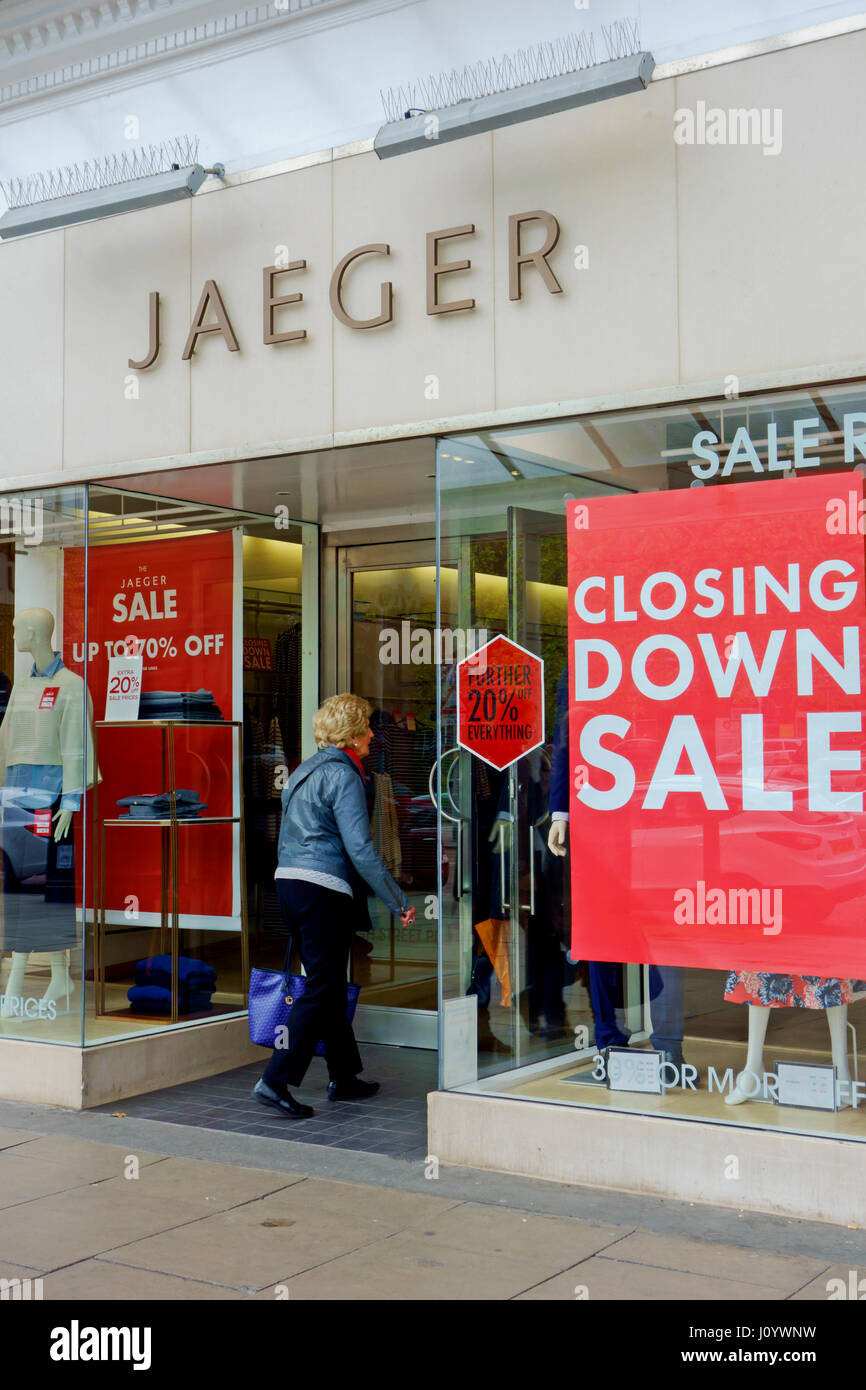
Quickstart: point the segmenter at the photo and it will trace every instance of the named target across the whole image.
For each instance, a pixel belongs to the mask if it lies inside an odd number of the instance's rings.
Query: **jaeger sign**
[[[547,261],[559,240],[560,224],[550,211],[534,210],[511,215],[508,219],[508,299],[522,299],[524,269],[535,269],[549,293],[558,295],[563,288]],[[475,234],[475,224],[463,224],[426,233],[426,314],[431,315],[469,311],[476,307],[475,298],[444,299],[444,277],[471,269],[471,259],[445,260],[442,244],[453,239],[464,239]],[[330,307],[337,320],[351,330],[367,330],[394,322],[394,292],[391,280],[380,282],[378,310],[365,319],[351,315],[345,306],[344,287],[351,268],[363,256],[389,257],[391,246],[385,242],[362,245],[349,250],[339,261],[331,276],[329,292]],[[265,345],[302,341],[308,336],[305,327],[277,330],[276,311],[303,303],[303,292],[283,293],[282,276],[303,272],[307,267],[306,258],[262,268],[262,340]],[[183,361],[192,358],[201,337],[212,333],[221,336],[228,351],[236,352],[241,349],[230,318],[228,307],[215,280],[205,280],[182,353]],[[149,296],[148,350],[140,360],[129,358],[128,365],[135,370],[146,370],[156,363],[160,349],[160,292],[152,291]],[[524,226],[539,223],[544,232],[543,244],[529,251],[524,246]]]

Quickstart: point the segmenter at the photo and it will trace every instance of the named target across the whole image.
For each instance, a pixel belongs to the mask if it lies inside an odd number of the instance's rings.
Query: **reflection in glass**
[[[650,494],[772,482],[781,491],[754,493],[755,510],[776,511],[776,538],[745,571],[745,600],[763,602],[767,631],[807,625],[784,600],[790,558],[801,562],[804,595],[813,565],[799,526],[784,515],[813,478],[826,478],[827,522],[814,542],[816,552],[852,555],[857,599],[843,621],[863,629],[863,518],[856,503],[866,462],[863,389],[855,387],[629,411],[574,420],[518,425],[439,441],[436,464],[440,544],[461,548],[457,608],[470,620],[511,637],[545,659],[546,746],[499,775],[467,752],[455,751],[447,778],[466,819],[439,821],[452,890],[443,895],[443,995],[478,994],[478,1073],[489,1090],[574,1104],[610,1105],[721,1122],[738,1105],[738,1121],[865,1136],[862,1033],[866,1025],[866,981],[832,970],[862,929],[866,874],[861,726],[839,724],[826,751],[816,717],[840,708],[853,721],[862,703],[838,635],[811,624],[827,649],[808,658],[827,688],[790,715],[744,685],[717,718],[700,725],[711,773],[699,783],[724,799],[722,811],[677,779],[690,769],[685,752],[675,768],[662,769],[664,740],[628,696],[628,671],[620,689],[594,705],[594,713],[622,715],[631,728],[605,743],[630,765],[635,780],[627,834],[612,834],[602,811],[582,830],[580,873],[571,886],[569,810],[574,775],[586,775],[600,791],[612,787],[611,771],[582,767],[568,744],[568,606],[565,570],[567,526],[585,499],[604,499],[623,564],[622,609],[640,609],[640,555],[651,519]],[[696,944],[719,922],[785,940],[785,904],[794,904],[827,968],[808,974],[794,951],[786,971],[751,970],[735,934],[718,969],[676,959],[657,923],[685,911]],[[838,1111],[812,1116],[772,1090],[777,1060],[836,1069]],[[658,1098],[607,1089],[603,1053],[607,1047],[659,1050],[668,1062]],[[622,961],[599,933],[598,960],[571,960],[571,918],[586,911],[589,897],[613,940],[626,910],[639,959]],[[717,540],[694,538],[694,568],[718,564],[729,607],[730,639],[747,621],[733,612],[729,579],[736,556],[735,532],[720,562]],[[677,661],[660,650],[647,661],[647,675],[660,688],[677,676]],[[458,746],[457,719],[443,683],[442,751]],[[668,533],[666,569],[693,564],[681,538]],[[796,678],[784,652],[784,700],[791,706]],[[610,611],[594,632],[609,643],[614,636]],[[587,667],[591,684],[603,682],[604,664]],[[611,597],[594,590],[586,606],[600,608]],[[638,814],[651,789],[659,811]],[[762,600],[760,565],[773,574]],[[833,695],[847,680],[847,703]],[[762,634],[752,654],[761,665]]]

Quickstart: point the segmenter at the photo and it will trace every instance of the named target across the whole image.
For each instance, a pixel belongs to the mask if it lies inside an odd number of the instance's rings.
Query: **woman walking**
[[[329,697],[312,719],[318,751],[295,770],[282,792],[282,814],[275,879],[281,914],[291,939],[286,959],[288,972],[292,944],[299,952],[307,979],[305,991],[290,1009],[287,1047],[276,1049],[253,1093],[260,1102],[274,1107],[290,1118],[307,1118],[315,1112],[292,1097],[289,1086],[300,1086],[320,1038],[324,1044],[329,1077],[328,1099],[334,1101],[372,1096],[380,1089],[378,1083],[362,1081],[358,1075],[363,1067],[346,1009],[347,968],[355,918],[351,881],[353,868],[403,924],[412,925],[416,912],[377,854],[372,840],[364,791],[362,762],[372,742],[369,703],[350,693]]]

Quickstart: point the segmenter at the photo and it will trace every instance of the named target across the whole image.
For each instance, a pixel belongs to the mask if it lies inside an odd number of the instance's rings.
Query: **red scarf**
[[[341,750],[351,758],[358,768],[363,778],[366,780],[366,776],[361,758],[355,749],[351,747],[345,747]]]

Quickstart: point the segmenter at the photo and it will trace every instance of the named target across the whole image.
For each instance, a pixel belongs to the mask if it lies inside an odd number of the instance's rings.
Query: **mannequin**
[[[832,1063],[836,1068],[837,1084],[851,1083],[848,1057],[847,1014],[848,1003],[866,995],[866,981],[833,979],[808,976],[785,976],[768,972],[731,972],[726,983],[725,998],[730,1002],[748,1002],[748,1037],[746,1067],[736,1078],[734,1089],[724,1098],[727,1105],[740,1105],[748,1100],[764,1099],[764,1047],[771,1007],[821,1008],[825,1011],[830,1035]]]
[[[529,853],[534,857],[532,899],[528,916],[520,923],[525,952],[516,1002],[530,1034],[547,1042],[573,1038],[567,1024],[564,990],[568,981],[563,923],[561,879],[552,879],[539,830],[548,815],[547,762],[541,749],[530,751],[525,762],[525,811],[530,837]],[[490,884],[489,919],[474,926],[503,989],[503,997],[511,997],[510,957],[513,908],[508,903],[507,883],[513,843],[507,778],[501,786],[497,813],[488,837],[494,859]]]
[[[44,842],[43,873],[59,856],[48,847],[67,841],[74,814],[80,807],[85,775],[82,745],[85,687],[83,679],[66,668],[51,642],[55,624],[53,615],[45,608],[26,608],[16,615],[13,628],[16,651],[30,653],[34,659],[29,676],[15,682],[0,732],[0,797],[4,807],[4,947],[12,950],[12,964],[0,1017],[14,1016],[13,1002],[22,997],[28,957],[33,950],[47,953],[52,975],[42,999],[56,1003],[65,994],[68,1010],[72,989],[67,951],[77,943],[73,909],[62,923],[57,915],[24,912],[25,898],[17,884],[16,862],[23,873],[33,874],[33,857],[39,853],[35,834],[21,822],[33,812],[51,810],[51,829]],[[93,766],[91,701],[87,695],[87,783]]]
[[[762,1098],[764,1069],[763,1060],[764,1043],[769,1019],[770,1008],[748,1004],[749,1016],[747,1061],[745,1070],[738,1075],[734,1088],[725,1098],[726,1105],[739,1105],[746,1101]],[[836,1068],[837,1083],[850,1083],[851,1079],[848,1062],[847,1023],[847,1004],[828,1007],[826,1013],[830,1033],[832,1061]]]
[[[679,1068],[684,1067],[683,1034],[685,973],[683,967],[654,965],[650,969],[650,997],[651,1045],[663,1053],[668,1061]],[[549,852],[558,858],[566,857],[569,850],[569,787],[568,667],[561,673],[556,692],[556,720],[552,751],[549,805],[551,820],[547,841]],[[622,985],[622,966],[605,961],[588,961],[589,986],[597,1049],[602,1050],[608,1046],[628,1046],[629,1037],[621,1025]]]

